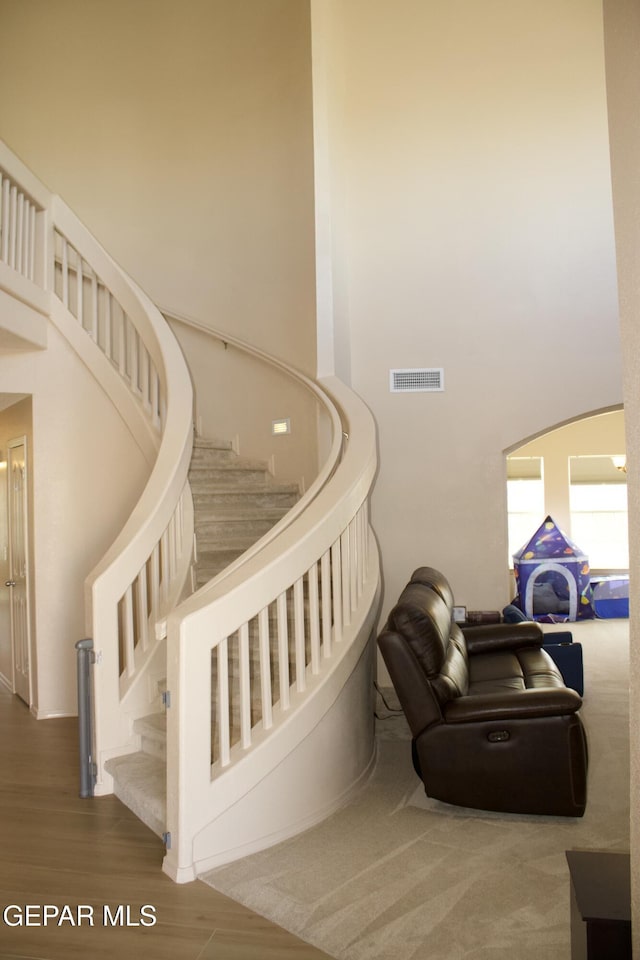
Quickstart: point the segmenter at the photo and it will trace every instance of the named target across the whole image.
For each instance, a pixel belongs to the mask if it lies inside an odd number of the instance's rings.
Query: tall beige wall
[[[118,261],[164,309],[192,317],[251,342],[311,373],[315,373],[315,314],[313,224],[313,173],[309,9],[303,0],[43,0],[0,0],[0,27],[3,51],[0,61],[0,136],[54,192],[59,193]]]
[[[640,8],[635,0],[604,0],[604,10],[611,155],[623,356],[626,435],[627,443],[631,602],[630,609],[630,672],[631,702],[630,707],[632,923],[633,949],[636,956],[640,954],[640,759],[640,736],[638,730],[638,715],[640,708],[640,622],[637,600],[640,577],[640,191],[637,186],[640,165]]]
[[[380,469],[373,497],[372,520],[381,544],[385,579],[385,612],[416,565],[426,563],[442,568],[452,581],[458,601],[472,608],[500,608],[508,598],[504,450],[556,424],[622,402],[606,109],[602,17],[600,0],[543,0],[426,2],[422,0],[355,0],[326,4],[318,0],[323,15],[313,19],[330,47],[331,72],[316,99],[325,98],[329,157],[327,190],[335,209],[331,250],[341,260],[341,309],[349,312],[352,384],[373,410],[379,429]],[[445,389],[443,393],[391,395],[388,388],[389,368],[444,367]]]

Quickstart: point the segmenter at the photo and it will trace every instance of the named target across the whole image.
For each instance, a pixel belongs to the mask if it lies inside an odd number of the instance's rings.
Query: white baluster
[[[132,592],[131,585],[126,590],[122,601],[123,605],[123,637],[124,667],[127,677],[132,677],[135,672],[135,645],[133,613]]]
[[[118,368],[121,376],[126,379],[127,343],[126,315],[119,303],[115,301],[118,306],[119,321],[118,354]]]
[[[23,251],[24,229],[24,196],[21,192],[17,194],[16,215],[15,238],[15,255],[14,268],[18,273],[22,273],[23,269]]]
[[[69,303],[69,274],[68,251],[68,245],[66,239],[59,234],[61,245],[61,266],[62,294],[61,299],[64,306],[68,309]]]
[[[250,670],[249,639],[249,626],[246,621],[240,627],[238,633],[239,665],[240,703],[241,742],[244,749],[251,747],[251,693]]]
[[[98,294],[99,290],[98,279],[95,271],[91,271],[90,281],[91,287],[91,311],[90,324],[88,332],[94,342],[99,343],[98,304]]]
[[[29,263],[28,278],[35,283],[36,263],[36,209],[34,205],[30,205],[30,217],[29,240],[29,250],[28,259]]]
[[[318,566],[315,562],[309,570],[307,575],[309,594],[309,612],[310,634],[311,660],[311,668],[312,674],[317,675],[320,671],[320,617],[319,600],[318,577]]]
[[[159,378],[155,367],[152,367],[151,372],[151,410],[152,422],[155,427],[158,428],[160,421],[159,413],[160,403],[160,387]]]
[[[103,349],[105,354],[109,360],[113,361],[112,351],[113,347],[112,328],[112,294],[105,286],[104,290],[105,294],[104,303],[104,344]]]
[[[2,218],[0,231],[1,235],[1,253],[0,257],[4,263],[8,263],[9,255],[10,214],[10,179],[4,178],[2,184]]]
[[[135,338],[136,332],[129,316],[125,313],[126,339],[126,358],[125,363],[126,377],[128,381],[131,392],[135,392],[135,365],[134,361],[135,355]]]
[[[332,587],[333,609],[334,641],[338,642],[342,641],[343,629],[342,581],[342,564],[340,538],[331,546]]]
[[[368,534],[367,511],[367,504],[366,500],[361,507],[359,513],[361,533],[361,552],[360,575],[360,589],[362,594],[367,581],[368,559]]]
[[[161,575],[160,585],[162,601],[166,603],[168,596],[171,576],[170,569],[170,551],[171,549],[169,528],[167,528],[162,535],[160,543]]]
[[[262,720],[264,729],[268,729],[273,725],[272,712],[271,659],[270,654],[269,610],[267,606],[260,611],[258,619],[261,690],[262,712]]]
[[[299,578],[295,581],[293,589],[294,617],[295,660],[296,676],[296,688],[298,692],[303,692],[306,688],[306,661],[305,638],[304,605],[304,600],[303,579]]]
[[[129,333],[129,370],[131,389],[134,394],[138,394],[140,378],[139,373],[139,337],[138,333],[130,319],[128,319]]]
[[[142,344],[141,365],[141,392],[143,405],[148,411],[150,407],[150,356],[148,351]]]
[[[175,543],[176,559],[183,557],[184,545],[184,515],[186,487],[180,495],[174,516],[175,520],[175,533],[176,539]]]
[[[22,238],[21,271],[24,277],[28,278],[30,270],[29,259],[29,255],[31,243],[30,240],[31,218],[31,204],[25,195],[24,200],[23,215]]]
[[[9,229],[9,241],[8,262],[10,267],[15,269],[16,261],[17,220],[17,187],[12,184],[10,192],[10,206]]]
[[[81,327],[85,330],[84,303],[84,282],[83,263],[81,255],[76,251],[76,317]]]
[[[331,565],[330,552],[328,549],[323,555],[321,559],[321,591],[322,613],[322,634],[323,654],[325,658],[329,658],[331,654],[332,627],[331,620]]]
[[[136,580],[136,602],[138,635],[142,650],[145,651],[148,649],[149,637],[149,619],[148,602],[147,579],[147,569],[145,565],[140,572]]]
[[[342,534],[340,539],[341,545],[342,577],[342,604],[343,626],[349,626],[351,622],[350,580],[351,568],[349,530],[348,527]]]
[[[176,570],[176,539],[175,510],[166,530],[167,554],[165,561],[165,566],[167,582],[167,587],[169,587],[175,578]]]
[[[348,528],[349,538],[349,560],[350,576],[349,585],[350,589],[351,611],[355,612],[357,608],[358,589],[357,580],[357,569],[359,560],[357,538],[357,515],[351,521]]]
[[[229,687],[228,642],[226,636],[217,646],[217,676],[218,680],[217,701],[219,749],[219,756],[221,767],[227,766],[230,761],[230,730],[229,707],[230,702]]]
[[[277,626],[278,648],[279,674],[280,703],[282,710],[287,710],[290,705],[290,684],[289,661],[287,593],[283,592],[277,597]]]
[[[159,543],[154,547],[149,560],[149,569],[151,608],[151,614],[155,620],[158,616],[160,601],[160,545]]]

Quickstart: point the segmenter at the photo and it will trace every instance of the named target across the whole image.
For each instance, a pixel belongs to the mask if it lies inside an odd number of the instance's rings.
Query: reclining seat
[[[414,765],[429,797],[453,804],[494,811],[580,817],[586,806],[587,749],[585,731],[577,712],[582,702],[579,695],[566,687],[555,664],[542,648],[542,632],[536,623],[499,624],[461,629],[452,619],[453,594],[445,577],[431,567],[418,568],[391,612],[378,642],[412,733]]]

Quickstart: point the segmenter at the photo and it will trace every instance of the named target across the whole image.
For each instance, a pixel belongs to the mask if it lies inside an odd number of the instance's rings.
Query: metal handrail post
[[[85,798],[93,796],[93,790],[95,782],[95,767],[93,761],[93,721],[91,671],[91,666],[95,661],[93,650],[93,640],[89,638],[78,641],[75,645],[77,652],[77,677],[78,699],[80,782],[80,797]]]

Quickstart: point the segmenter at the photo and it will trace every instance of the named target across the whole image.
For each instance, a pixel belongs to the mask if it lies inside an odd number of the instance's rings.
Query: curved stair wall
[[[202,437],[230,439],[235,453],[267,461],[271,473],[280,482],[296,484],[303,495],[323,472],[326,465],[335,455],[334,440],[340,436],[341,427],[334,411],[317,384],[292,367],[228,334],[212,329],[192,320],[177,317],[164,311],[164,315],[168,320],[188,363],[195,389],[195,413],[196,433]],[[289,432],[273,434],[273,422],[288,421]]]

